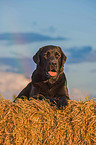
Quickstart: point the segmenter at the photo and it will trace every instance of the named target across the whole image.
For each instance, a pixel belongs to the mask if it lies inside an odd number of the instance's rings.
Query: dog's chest
[[[62,82],[56,82],[55,84],[43,83],[44,82],[33,83],[34,88],[35,87],[39,94],[41,94],[45,96],[49,96],[52,97],[56,96],[56,95],[61,88],[64,84],[64,81],[60,81]]]

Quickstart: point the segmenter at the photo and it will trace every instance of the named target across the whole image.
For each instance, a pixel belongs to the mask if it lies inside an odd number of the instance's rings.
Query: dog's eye
[[[59,55],[56,51],[55,57],[58,58],[59,58]]]
[[[47,57],[51,56],[50,55],[50,52],[47,52]]]
[[[46,58],[50,57],[50,52],[48,52],[44,54],[45,59]]]

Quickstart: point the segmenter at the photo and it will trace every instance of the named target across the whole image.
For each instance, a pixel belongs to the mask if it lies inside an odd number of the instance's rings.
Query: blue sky
[[[96,4],[95,0],[71,0],[73,1],[67,0],[62,0],[58,1],[54,0],[47,0],[49,1],[43,0],[36,1],[32,0],[27,0],[29,1],[23,0],[19,1],[19,0],[16,1],[12,0],[7,0],[3,1],[0,1],[0,19],[1,17],[0,24],[0,33],[13,32],[31,32],[38,33],[43,35],[47,35],[53,37],[65,37],[69,39],[70,39],[70,43],[66,46],[70,47],[73,45],[79,46],[86,45],[91,45],[95,49],[96,44],[95,40],[96,36],[96,7],[95,9]]]
[[[0,52],[1,64],[5,66],[4,58],[27,58],[31,60],[32,57],[39,48],[43,46],[48,44],[59,45],[63,50],[66,54],[68,58],[65,66],[65,70],[68,80],[68,84],[70,92],[70,95],[80,95],[82,96],[86,94],[90,96],[96,96],[95,81],[96,83],[96,1],[94,0],[55,0],[20,0],[5,0],[0,2]],[[7,61],[6,65],[13,65],[7,62]],[[15,68],[12,67],[10,71]],[[15,66],[18,67],[18,65]]]

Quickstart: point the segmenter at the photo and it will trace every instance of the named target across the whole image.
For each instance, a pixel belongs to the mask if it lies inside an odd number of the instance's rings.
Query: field
[[[48,100],[42,100],[42,101],[31,99],[33,100],[27,101],[29,100],[24,100],[18,99],[16,103],[12,102],[8,100],[1,99],[0,102],[0,145],[95,145],[96,143],[96,101],[86,99],[86,101],[81,101],[69,100],[69,104],[68,107],[61,109],[63,110],[58,110],[55,106],[51,106],[48,102]]]

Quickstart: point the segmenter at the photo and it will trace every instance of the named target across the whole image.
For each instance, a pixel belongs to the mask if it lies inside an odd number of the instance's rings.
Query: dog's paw
[[[45,97],[41,94],[36,94],[38,95],[34,95],[32,98],[41,100]]]
[[[58,104],[58,108],[62,108],[66,106],[68,106],[68,101],[67,97],[63,96],[59,99]]]

